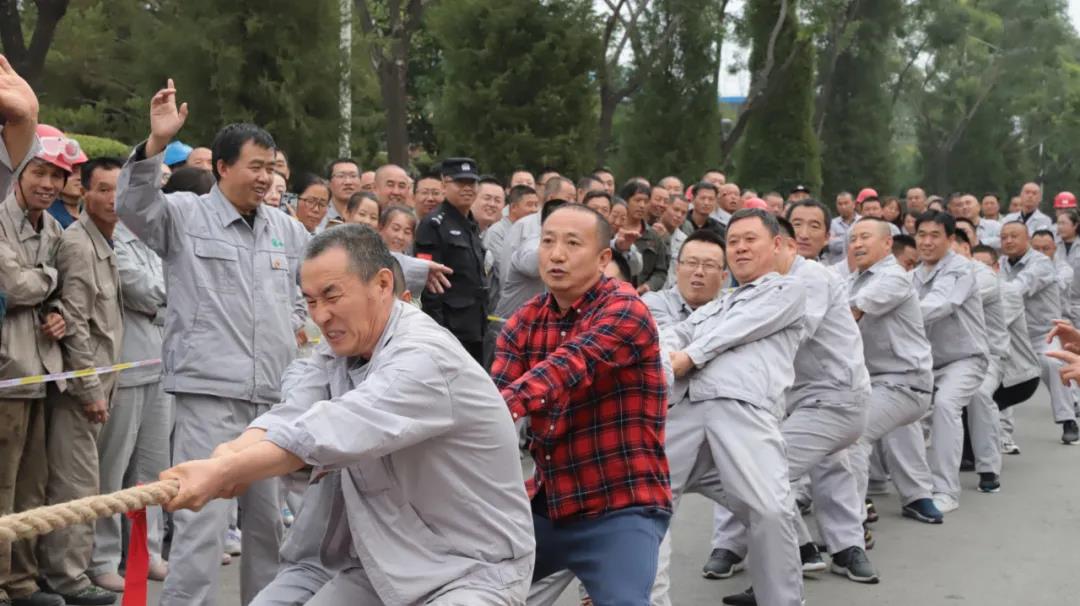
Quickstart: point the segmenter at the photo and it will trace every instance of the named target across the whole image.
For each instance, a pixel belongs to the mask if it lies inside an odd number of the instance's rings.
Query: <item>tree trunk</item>
[[[340,121],[339,140],[339,157],[351,157],[352,103],[351,90],[352,42],[352,0],[339,0],[339,7],[340,18],[339,45],[340,78],[339,83],[339,117]]]
[[[0,40],[3,44],[4,52],[17,72],[33,86],[38,83],[44,70],[45,59],[54,37],[57,25],[66,13],[70,0],[35,0],[38,12],[37,19],[30,43],[29,48],[25,47],[18,0],[0,0]]]
[[[406,78],[407,74],[407,45],[402,41],[396,40],[392,42],[389,59],[379,66],[379,76],[381,96],[385,111],[386,122],[385,130],[389,163],[407,167],[409,162],[409,149]]]
[[[620,100],[613,95],[602,93],[596,145],[595,152],[595,161],[597,166],[604,166],[611,143],[613,128],[614,115],[619,104]]]

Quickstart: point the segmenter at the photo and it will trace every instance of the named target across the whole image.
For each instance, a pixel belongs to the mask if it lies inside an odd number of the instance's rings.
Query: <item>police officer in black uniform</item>
[[[422,297],[422,308],[437,322],[452,332],[475,359],[482,364],[484,334],[486,329],[488,292],[484,268],[485,251],[480,238],[478,225],[469,211],[477,195],[479,176],[475,161],[469,158],[448,158],[441,163],[445,195],[444,202],[418,224],[415,239],[415,251],[418,258],[434,261],[449,266],[454,272],[449,278],[451,285],[442,295],[425,290]]]

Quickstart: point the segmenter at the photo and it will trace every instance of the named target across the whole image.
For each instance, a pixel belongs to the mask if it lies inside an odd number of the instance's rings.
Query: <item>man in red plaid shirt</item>
[[[527,485],[532,499],[537,546],[534,581],[569,568],[581,581],[596,604],[648,605],[660,543],[667,529],[672,505],[668,466],[663,447],[667,397],[657,330],[649,311],[630,286],[602,277],[610,256],[611,227],[597,212],[580,205],[566,205],[552,212],[543,222],[539,253],[540,272],[549,293],[534,297],[509,319],[497,345],[492,375],[515,419],[528,418],[536,473]]]

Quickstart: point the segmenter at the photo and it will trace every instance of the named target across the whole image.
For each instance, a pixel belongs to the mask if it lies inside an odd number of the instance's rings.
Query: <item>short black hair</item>
[[[552,215],[560,210],[571,211],[589,215],[595,218],[596,222],[596,233],[601,249],[609,247],[613,235],[611,226],[605,218],[595,210],[581,204],[565,203],[558,206],[550,211],[547,215],[543,217],[542,225]]]
[[[732,225],[739,221],[755,218],[759,219],[765,227],[772,237],[779,236],[781,232],[781,227],[775,216],[765,210],[757,208],[743,208],[735,212],[730,218],[728,222],[728,230],[730,231]]]
[[[346,211],[351,214],[357,211],[363,200],[367,199],[375,202],[377,206],[379,205],[378,198],[374,193],[366,191],[361,191],[353,194],[346,203]]]
[[[940,211],[927,210],[917,217],[915,226],[916,232],[923,223],[932,222],[941,225],[944,229],[947,236],[952,236],[956,233],[955,222],[952,216]]]
[[[189,192],[199,195],[204,195],[209,193],[215,184],[215,179],[211,171],[193,166],[183,166],[174,170],[170,177],[162,188],[162,193]]]
[[[314,185],[320,185],[329,189],[327,180],[313,173],[308,172],[304,172],[294,178],[291,185],[291,192],[299,196],[303,194],[307,189]]]
[[[305,250],[304,259],[309,260],[317,257],[331,249],[340,248],[347,253],[349,260],[349,269],[365,282],[369,281],[382,269],[392,270],[394,258],[377,232],[366,225],[352,224],[343,224],[327,230],[313,237],[309,242]]]
[[[563,176],[559,175],[549,179],[544,187],[544,192],[543,196],[544,200],[553,200],[558,198],[554,198],[559,192],[559,190],[564,183],[568,184],[575,189],[575,196],[576,194],[576,188],[574,182]]]
[[[613,205],[612,195],[608,194],[606,190],[593,190],[586,193],[583,200],[583,204],[586,204],[590,201],[597,198],[603,198],[607,200],[609,204],[609,206]]]
[[[692,194],[695,199],[701,190],[709,190],[718,196],[719,194],[718,188],[713,184],[709,182],[705,181],[701,181],[694,185],[692,189]]]
[[[391,269],[393,276],[393,281],[394,285],[393,290],[393,294],[395,298],[399,298],[404,294],[406,287],[404,273],[400,263],[397,258],[391,255]]]
[[[777,216],[776,219],[780,226],[782,235],[788,238],[793,239],[795,238],[795,231],[793,226],[791,222],[785,218]]]
[[[647,197],[651,196],[652,188],[649,184],[637,178],[635,178],[626,182],[619,191],[619,195],[625,200],[630,200],[634,195],[643,194]]]
[[[439,174],[431,172],[426,172],[421,175],[414,181],[413,185],[413,189],[414,193],[418,190],[419,182],[423,180],[433,180],[438,181],[441,185],[442,181],[441,177]],[[336,163],[341,163],[340,161]]]
[[[999,254],[997,250],[987,245],[981,244],[972,247],[972,254],[983,253],[990,254],[993,261],[996,262],[999,260]]]
[[[89,190],[92,176],[94,171],[98,169],[108,171],[113,170],[122,169],[124,163],[119,158],[110,156],[94,157],[80,166],[80,180],[84,189]]]
[[[339,164],[350,163],[356,166],[359,172],[361,169],[360,164],[352,158],[348,157],[340,157],[333,160],[327,165],[326,176],[324,177],[328,180],[332,178],[335,167]],[[431,177],[435,179],[439,177]]]
[[[677,256],[677,260],[681,260],[682,256],[682,252],[685,248],[686,244],[693,242],[700,242],[718,245],[726,256],[726,246],[724,240],[714,231],[710,229],[700,229],[693,232],[684,240]]]
[[[587,191],[592,183],[596,183],[602,186],[602,182],[598,179],[592,176],[585,176],[578,180],[576,187],[579,191],[583,190]]]
[[[785,217],[789,222],[793,213],[796,208],[804,207],[809,208],[815,208],[821,211],[823,216],[826,233],[830,233],[832,216],[829,208],[814,198],[808,198],[790,204],[785,213]]]
[[[975,227],[973,222],[965,217],[954,218],[955,225],[959,225],[961,222],[966,223],[971,226],[974,231]]]
[[[917,244],[913,237],[905,234],[902,234],[893,236],[893,244],[892,251],[894,255],[903,251],[904,249],[909,248],[917,249]]]
[[[1050,237],[1051,239],[1055,239],[1055,234],[1051,231],[1047,229],[1039,229],[1032,233],[1031,237],[1034,238],[1040,236]]]
[[[613,248],[611,248],[611,262],[615,263],[619,271],[621,279],[626,282],[631,282],[633,278],[632,272],[628,261],[621,253]]]
[[[221,179],[217,167],[219,161],[224,161],[227,166],[231,166],[239,159],[242,147],[247,143],[251,142],[260,147],[271,150],[276,150],[276,144],[269,132],[259,126],[249,123],[234,123],[225,126],[217,132],[211,145],[212,159],[212,171],[215,179]]]
[[[496,185],[500,187],[504,187],[503,186],[502,182],[495,177],[491,175],[482,175],[478,182],[478,185],[489,184]]]
[[[966,244],[970,247],[972,243],[968,237],[967,233],[962,230],[956,230],[953,235],[955,241],[960,242]]]
[[[406,206],[396,205],[388,207],[381,212],[378,225],[380,229],[386,226],[393,219],[395,215],[400,214],[404,215],[412,221],[414,230],[417,223],[417,217],[414,209]]]
[[[518,185],[510,188],[507,197],[507,202],[508,206],[514,206],[521,202],[527,195],[538,195],[535,189],[526,185]]]

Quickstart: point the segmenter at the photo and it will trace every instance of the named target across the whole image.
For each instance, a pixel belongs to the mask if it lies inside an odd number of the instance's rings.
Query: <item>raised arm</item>
[[[5,56],[0,55],[0,114],[5,120],[0,132],[4,147],[0,150],[0,197],[6,197],[14,175],[18,173],[19,167],[27,161],[36,145],[36,134],[39,106],[35,93],[29,85],[13,68]]]
[[[169,78],[167,87],[158,91],[151,100],[150,114],[151,132],[147,141],[136,148],[122,170],[118,180],[116,202],[117,213],[126,226],[164,259],[180,241],[178,211],[161,191],[161,165],[165,148],[183,125],[188,113],[186,102],[177,108],[173,81]]]

